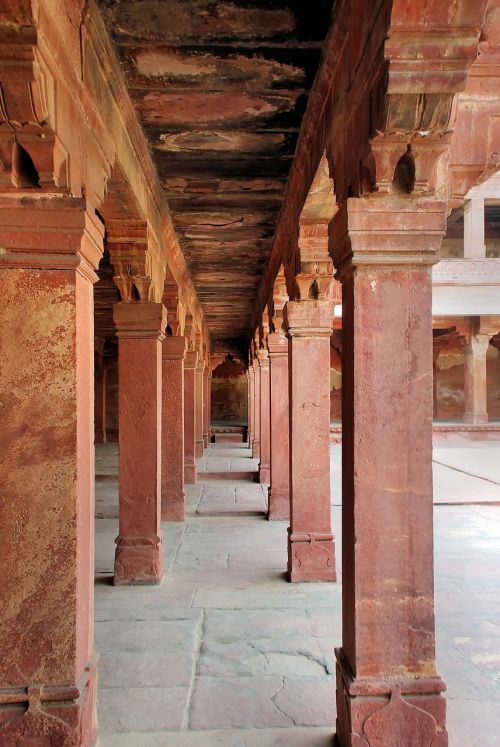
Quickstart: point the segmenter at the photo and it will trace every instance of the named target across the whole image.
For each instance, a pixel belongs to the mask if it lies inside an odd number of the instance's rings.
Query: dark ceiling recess
[[[149,141],[161,183],[165,190],[178,234],[214,342],[246,336],[257,289],[269,252],[308,96],[320,61],[323,43],[328,30],[333,0],[253,0],[98,0],[108,29],[116,47],[136,110]]]

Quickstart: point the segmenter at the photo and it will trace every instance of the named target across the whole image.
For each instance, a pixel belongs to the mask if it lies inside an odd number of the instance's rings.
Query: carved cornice
[[[434,285],[451,285],[455,286],[470,285],[500,285],[500,259],[489,258],[489,259],[474,260],[470,259],[442,259],[433,267],[432,276]]]

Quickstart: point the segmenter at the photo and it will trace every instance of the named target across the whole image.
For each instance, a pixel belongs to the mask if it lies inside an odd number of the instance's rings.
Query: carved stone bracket
[[[34,32],[25,31],[24,33],[14,34],[7,39],[0,39],[0,188],[5,190],[39,188],[65,190],[68,184],[68,163],[67,152],[55,133],[53,127],[55,108],[55,85],[45,65],[37,58],[36,39]]]
[[[152,301],[156,300],[157,292],[153,279],[153,252],[151,244],[151,237],[147,222],[138,220],[129,220],[125,221],[108,221],[106,225],[107,244],[109,249],[110,258],[115,270],[114,281],[118,288],[123,303]]]

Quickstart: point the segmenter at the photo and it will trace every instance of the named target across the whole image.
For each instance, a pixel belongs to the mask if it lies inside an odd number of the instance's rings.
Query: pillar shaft
[[[162,342],[167,322],[166,311],[162,304],[150,302],[138,303],[121,303],[114,305],[113,313],[118,336],[119,406],[119,532],[115,560],[114,584],[149,584],[160,583],[163,575],[163,553],[161,527],[161,486]]]
[[[204,428],[204,362],[199,360],[196,369],[196,399],[195,422],[195,456],[198,458],[203,457],[204,451],[204,440],[203,436]]]
[[[488,422],[487,401],[487,354],[490,338],[489,334],[472,335],[470,342],[465,345],[464,391],[465,407],[463,419],[467,424],[483,424]]]
[[[184,455],[185,459],[184,468],[185,484],[193,484],[197,481],[195,457],[196,449],[195,443],[196,439],[195,422],[196,424],[196,368],[198,355],[196,351],[187,351],[184,367]]]
[[[94,399],[93,284],[97,279],[95,271],[102,253],[102,226],[93,209],[86,211],[84,200],[31,195],[25,207],[12,198],[0,197],[0,277],[3,303],[0,311],[2,359],[0,370],[0,450],[2,466],[0,517],[2,581],[0,585],[1,632],[0,639],[0,742],[6,744],[63,744],[94,745],[97,735],[95,711],[96,669],[93,634],[94,530]]]
[[[161,517],[163,521],[183,521],[186,517],[186,500],[184,488],[184,361],[186,353],[187,342],[185,337],[170,336],[165,338],[162,344],[162,418]]]
[[[203,442],[204,448],[208,448],[209,438],[210,423],[209,410],[209,366],[206,364],[203,376]]]
[[[288,340],[283,336],[277,333],[269,334],[268,340],[270,371],[270,483],[268,494],[268,520],[285,520],[290,518],[289,466],[289,404],[288,381]]]
[[[289,530],[288,553],[288,576],[290,581],[332,581],[336,578],[333,534],[331,530],[330,503],[330,339],[333,316],[333,301],[304,300],[296,302],[288,302],[285,307],[285,327],[289,341],[289,431],[291,524]]]
[[[349,199],[349,213],[337,217],[348,221],[349,240],[336,235],[334,244],[338,247],[345,243],[341,276],[343,284],[343,416],[342,467],[343,495],[342,579],[343,646],[337,650],[337,737],[340,747],[350,747],[355,742],[417,746],[446,745],[444,684],[436,672],[434,634],[432,490],[432,288],[431,269],[445,229],[446,203],[426,201],[401,203],[397,200]]]
[[[258,357],[260,372],[260,452],[259,475],[259,482],[267,484],[270,482],[270,384],[268,350],[261,350]]]
[[[248,385],[248,409],[247,416],[248,438],[248,447],[252,449],[254,437],[254,371],[253,366],[249,365],[247,373]]]
[[[464,257],[478,259],[484,258],[486,254],[485,239],[484,198],[480,197],[476,197],[466,201],[464,208]]]
[[[95,443],[106,443],[106,367],[102,363],[95,368],[94,387],[94,395],[95,405],[94,409],[95,427]]]
[[[253,403],[253,418],[254,434],[252,448],[252,458],[260,458],[260,370],[258,362],[256,358],[253,363],[254,376],[253,379],[254,384]]]

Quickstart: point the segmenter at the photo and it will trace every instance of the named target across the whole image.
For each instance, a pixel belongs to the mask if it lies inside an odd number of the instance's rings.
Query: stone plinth
[[[259,482],[269,484],[270,480],[270,385],[268,350],[260,350],[258,354],[258,359],[260,371],[260,451],[259,474]]]
[[[277,332],[268,336],[268,344],[270,367],[270,486],[268,492],[268,520],[287,520],[290,516],[289,465],[289,405],[288,382],[288,340]]]
[[[287,303],[285,307],[284,324],[290,342],[289,353],[290,489],[291,521],[288,539],[288,577],[290,581],[336,581],[334,539],[331,529],[330,506],[330,340],[333,316],[333,301],[304,300]]]
[[[103,225],[83,199],[47,197],[33,193],[23,203],[12,195],[0,197],[0,283],[2,290],[1,322],[0,409],[1,496],[0,503],[1,563],[0,605],[2,621],[0,639],[0,742],[4,745],[95,744],[97,736],[96,707],[96,658],[93,648],[94,522],[94,381],[93,285],[102,251]]]
[[[184,471],[185,483],[190,484],[197,483],[196,465],[195,461],[196,447],[195,443],[196,439],[196,369],[198,354],[196,351],[187,351],[184,365]]]
[[[341,747],[354,744],[446,745],[444,683],[436,673],[434,631],[432,462],[433,368],[431,268],[446,227],[446,204],[430,200],[350,199],[348,215],[340,213],[334,218],[332,243],[347,260],[337,260],[343,287],[343,399],[342,404],[343,556],[342,577],[343,645],[337,652],[337,740]]]
[[[181,336],[166,336],[162,344],[162,442],[161,517],[163,521],[183,521],[186,517],[186,500],[184,488],[184,362],[187,346],[186,338]]]
[[[115,303],[113,314],[118,336],[119,394],[119,533],[115,558],[114,584],[155,584],[161,582],[163,575],[163,553],[161,527],[161,420],[162,398],[162,343],[167,322],[167,315],[162,303]]]

